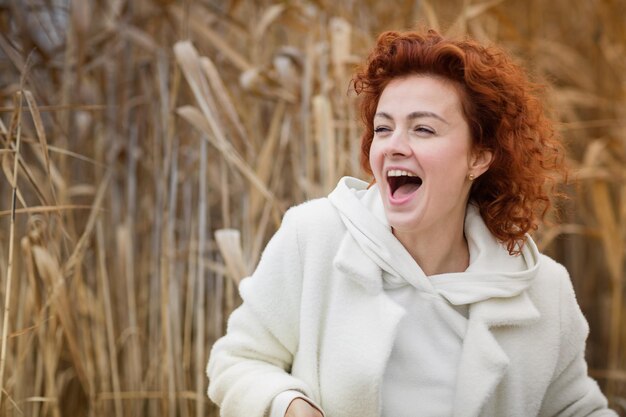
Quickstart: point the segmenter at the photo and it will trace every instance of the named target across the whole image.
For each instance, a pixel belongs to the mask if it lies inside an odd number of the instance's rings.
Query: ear
[[[477,178],[478,177],[488,170],[490,166],[493,159],[493,154],[490,150],[484,149],[475,149],[472,153],[470,157],[469,164],[469,172]]]

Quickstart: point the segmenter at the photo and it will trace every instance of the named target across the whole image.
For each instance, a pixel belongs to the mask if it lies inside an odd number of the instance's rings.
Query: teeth
[[[418,176],[410,172],[402,170],[390,170],[387,172],[387,176],[390,177],[396,177],[405,176],[412,177],[416,177]]]

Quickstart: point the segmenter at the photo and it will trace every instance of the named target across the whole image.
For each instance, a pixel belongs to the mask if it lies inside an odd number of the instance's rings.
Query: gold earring
[[[475,175],[470,173],[468,176],[469,181],[473,181],[475,179]]]

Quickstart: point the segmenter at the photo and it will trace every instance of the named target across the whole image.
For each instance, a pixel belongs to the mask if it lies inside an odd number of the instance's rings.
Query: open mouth
[[[396,199],[401,199],[408,196],[416,191],[422,184],[422,179],[415,174],[401,170],[389,170],[387,174],[387,179],[392,197]]]

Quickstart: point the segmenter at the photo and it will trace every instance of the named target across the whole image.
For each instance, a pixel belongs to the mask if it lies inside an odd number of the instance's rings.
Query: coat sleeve
[[[242,280],[239,290],[244,303],[231,314],[228,322],[226,335],[217,341],[212,348],[207,368],[209,380],[208,395],[221,409],[221,417],[261,417],[267,414],[273,398],[285,390],[297,390],[308,396],[311,391],[304,382],[290,375],[293,357],[298,345],[301,284],[302,275],[296,226],[292,208],[285,215],[281,227],[265,248],[258,266],[252,276]]]
[[[540,416],[569,416],[618,417],[615,412],[607,408],[607,400],[600,390],[597,383],[588,376],[587,364],[585,360],[585,343],[589,330],[588,325],[576,301],[575,294],[568,274],[564,267],[560,266],[562,277],[559,297],[560,309],[560,337],[561,343],[558,362],[554,374],[543,401]]]

